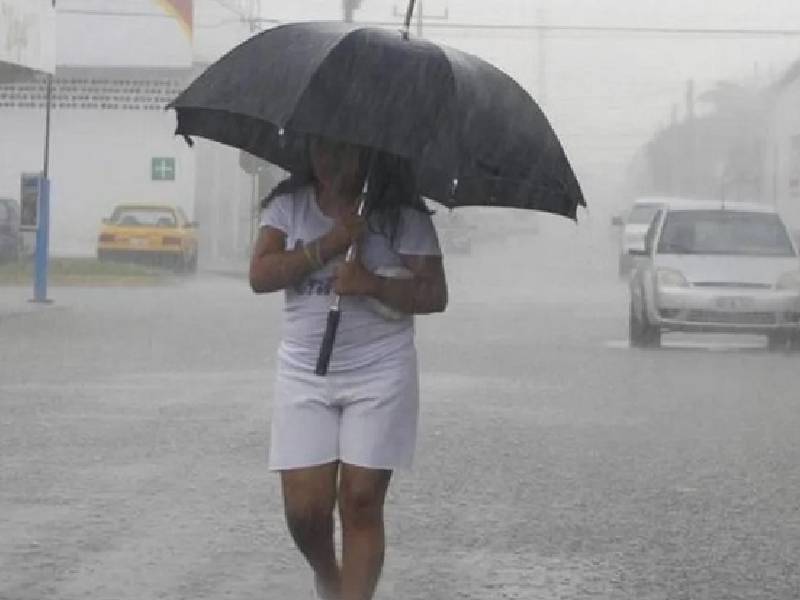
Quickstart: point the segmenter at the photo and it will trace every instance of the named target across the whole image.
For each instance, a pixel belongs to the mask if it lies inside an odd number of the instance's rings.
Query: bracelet
[[[303,245],[302,248],[304,254],[309,263],[312,268],[318,268],[317,263],[311,253],[307,245]]]

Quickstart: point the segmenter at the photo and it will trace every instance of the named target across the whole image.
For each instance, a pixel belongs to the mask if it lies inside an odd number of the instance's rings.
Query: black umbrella
[[[578,205],[585,205],[582,192],[556,135],[532,98],[509,76],[475,56],[407,35],[414,0],[410,0],[404,31],[365,28],[334,22],[297,23],[270,29],[244,42],[210,67],[169,105],[177,111],[177,134],[196,135],[239,148],[291,171],[308,170],[307,135],[337,139],[410,159],[422,194],[449,207],[465,205],[491,205],[540,210],[575,218]],[[325,375],[339,319],[338,297],[332,306],[316,372]]]
[[[305,134],[311,134],[333,138],[403,156],[413,162],[422,194],[449,207],[464,205],[492,205],[540,210],[575,218],[577,206],[584,204],[583,195],[556,135],[532,98],[509,76],[475,56],[421,39],[407,39],[402,32],[373,28],[362,28],[338,22],[313,22],[280,26],[252,37],[212,65],[169,105],[177,111],[179,134],[200,136],[239,148],[291,171],[306,167]]]

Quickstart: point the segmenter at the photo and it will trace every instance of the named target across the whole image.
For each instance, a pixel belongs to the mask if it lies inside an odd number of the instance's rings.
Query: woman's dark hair
[[[286,194],[291,194],[305,187],[314,183],[315,179],[312,172],[310,171],[297,171],[292,173],[287,177],[278,183],[260,203],[262,209],[266,208],[275,197]]]
[[[367,215],[370,228],[375,232],[375,228],[394,242],[399,224],[401,209],[407,207],[428,214],[433,214],[427,207],[419,191],[417,177],[411,162],[407,159],[383,152],[378,152],[372,155],[369,169],[367,193]]]
[[[392,154],[376,151],[361,154],[368,163],[367,210],[366,216],[371,230],[382,233],[393,241],[398,229],[401,210],[405,206],[431,215],[433,211],[428,209],[419,191],[416,174],[410,160]],[[277,184],[261,202],[261,207],[265,208],[277,195],[290,194],[315,182],[313,171],[310,166],[306,169],[296,170],[288,177]]]

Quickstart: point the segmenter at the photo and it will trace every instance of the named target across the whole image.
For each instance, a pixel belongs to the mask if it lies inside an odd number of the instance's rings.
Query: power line
[[[248,18],[248,15],[244,13],[241,9],[231,6],[230,2],[223,0],[211,0],[211,1],[235,14],[241,18],[244,19]]]
[[[222,19],[212,23],[195,23],[194,26],[197,29],[212,29],[219,28],[230,25],[239,25],[242,23],[242,19],[238,18],[231,18],[229,19]]]
[[[795,37],[800,36],[800,29],[766,28],[701,28],[609,26],[541,24],[504,24],[458,23],[443,21],[426,22],[425,26],[430,29],[453,30],[560,32],[609,33],[716,36],[757,36]],[[157,18],[173,18],[165,13],[126,11],[119,12],[87,9],[57,9],[59,13],[79,14],[101,16],[145,17]],[[251,16],[222,0],[211,0],[235,14],[244,22],[253,23],[283,24],[288,21]],[[356,25],[383,27],[399,27],[400,23],[393,21],[358,21]]]
[[[649,34],[658,34],[712,36],[776,36],[791,37],[800,36],[800,29],[766,28],[728,28],[652,27],[612,26],[580,25],[537,24],[500,24],[443,22],[426,22],[425,27],[432,29],[465,30],[524,31],[607,33]],[[357,21],[355,25],[383,27],[402,27],[401,23],[394,21]],[[273,20],[257,19],[266,22],[278,22]]]
[[[228,10],[239,17],[239,21],[244,24],[248,25],[251,32],[255,33],[258,29],[259,22],[268,22],[277,23],[277,21],[269,19],[262,19],[256,15],[260,13],[260,4],[259,0],[248,0],[249,11],[247,11],[241,3],[237,3],[236,6],[232,6],[231,0],[211,0],[211,1]],[[222,20],[219,23],[210,27],[205,25],[206,28],[222,26]]]
[[[202,29],[213,29],[235,24],[241,25],[243,23],[243,19],[239,18],[232,18],[228,19],[223,19],[210,23],[195,23],[195,28]],[[275,19],[255,18],[254,21],[258,23],[267,23],[275,25],[281,24],[281,21]]]
[[[195,27],[203,29],[211,29],[220,27],[231,24],[240,24],[244,23],[252,26],[261,22],[275,24],[279,24],[279,20],[252,17],[236,9],[236,8],[221,0],[211,0],[232,12],[237,17],[229,19],[222,19],[213,23],[203,24],[195,23]],[[115,11],[92,9],[58,9],[58,13],[97,16],[133,17],[144,18],[174,19],[172,15],[160,12],[126,11]]]
[[[57,9],[57,13],[68,14],[76,14],[96,16],[112,16],[135,17],[163,18],[168,19],[173,19],[173,16],[165,13],[153,12],[121,11],[123,12],[115,11],[85,9]]]
[[[75,14],[97,16],[147,17],[172,19],[173,16],[163,12],[143,11],[115,11],[95,9],[67,9],[57,9],[57,13],[70,14]],[[239,21],[251,21],[250,16],[241,10],[222,0],[211,0],[220,6],[228,10],[238,17]]]

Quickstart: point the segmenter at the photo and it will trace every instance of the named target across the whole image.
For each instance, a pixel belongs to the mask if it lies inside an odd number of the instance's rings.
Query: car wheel
[[[662,334],[660,326],[650,324],[647,322],[645,317],[646,324],[645,327],[645,346],[651,348],[661,348]]]
[[[792,341],[790,335],[784,331],[775,331],[767,334],[767,349],[772,352],[778,352],[783,350],[787,350],[789,345]]]
[[[800,352],[800,331],[796,330],[791,333],[789,340],[789,350],[792,352]]]
[[[630,271],[628,262],[624,255],[620,255],[618,262],[618,276],[621,278],[625,278],[629,275],[629,271]]]
[[[659,326],[650,324],[644,311],[637,311],[634,306],[633,302],[630,303],[629,324],[629,342],[632,347],[643,348],[659,348],[661,345],[661,329]]]
[[[179,274],[185,273],[188,269],[188,263],[186,258],[182,255],[177,255],[171,260],[172,264],[171,266],[174,273]]]
[[[198,259],[197,254],[194,254],[188,261],[186,268],[186,273],[193,274],[197,272],[198,263]]]
[[[633,301],[631,301],[629,311],[629,342],[631,347],[642,347],[644,346],[642,325],[641,320],[634,306]]]

